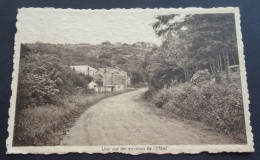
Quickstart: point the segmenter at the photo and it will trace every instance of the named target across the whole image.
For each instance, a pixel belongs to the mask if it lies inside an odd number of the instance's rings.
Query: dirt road
[[[105,99],[94,105],[86,111],[82,115],[71,129],[67,133],[60,145],[148,145],[159,144],[163,145],[166,144],[170,145],[183,144],[223,144],[232,143],[232,140],[214,132],[208,131],[206,127],[196,127],[185,122],[171,118],[164,118],[159,116],[151,111],[148,106],[145,106],[136,100],[140,95],[146,91],[146,89],[138,89],[140,90],[133,91]]]

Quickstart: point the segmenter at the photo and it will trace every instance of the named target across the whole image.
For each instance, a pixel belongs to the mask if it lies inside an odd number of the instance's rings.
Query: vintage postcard
[[[132,9],[90,10],[39,8],[22,8],[18,10],[15,41],[14,67],[12,89],[7,145],[7,154],[50,154],[54,153],[63,154],[72,152],[81,153],[118,153],[135,154],[148,153],[163,154],[194,153],[207,152],[211,153],[226,152],[254,152],[253,139],[250,124],[249,101],[246,78],[246,73],[240,22],[239,8],[228,8],[205,9],[201,8],[172,9]]]

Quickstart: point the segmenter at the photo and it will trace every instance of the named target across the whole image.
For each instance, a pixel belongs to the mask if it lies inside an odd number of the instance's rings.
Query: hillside
[[[143,42],[139,42],[131,45],[127,44],[112,44],[103,42],[103,43],[98,45],[82,44],[46,44],[42,43],[26,44],[31,51],[43,54],[54,54],[60,59],[63,64],[70,65],[88,65],[94,68],[107,67],[115,65],[122,69],[126,71],[131,78],[133,72],[137,72],[139,74],[143,74],[143,64],[145,55],[151,51],[153,47],[157,47],[153,44]]]

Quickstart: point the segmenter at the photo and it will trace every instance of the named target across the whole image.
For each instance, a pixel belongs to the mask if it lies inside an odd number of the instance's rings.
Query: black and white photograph
[[[238,8],[222,8],[206,9],[198,8],[176,9],[132,9],[90,10],[59,9],[47,8],[23,8],[18,10],[16,28],[14,66],[11,102],[7,144],[8,153],[40,153],[44,154],[57,153],[62,154],[71,152],[88,153],[107,153],[116,152],[132,154],[151,153],[161,154],[166,153],[176,154],[180,153],[219,152],[253,152],[253,136],[251,132],[249,106],[242,38],[240,30],[240,17]]]

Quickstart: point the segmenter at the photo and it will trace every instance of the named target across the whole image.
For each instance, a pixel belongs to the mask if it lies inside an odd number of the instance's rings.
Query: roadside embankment
[[[85,94],[75,93],[77,94],[69,95],[65,96],[57,100],[56,104],[48,104],[40,106],[34,107],[30,107],[17,111],[16,116],[17,114],[14,134],[14,142],[13,140],[15,146],[47,146],[58,145],[68,129],[72,126],[82,113],[91,106],[96,103],[103,99],[120,94],[135,90],[133,89],[129,89],[124,91],[119,92],[107,93]]]
[[[237,144],[246,144],[246,135],[245,122],[241,89],[240,77],[239,73],[232,73],[232,80],[229,84],[223,80],[223,81],[217,84],[213,78],[209,79],[203,78],[203,75],[196,75],[192,78],[190,82],[181,83],[173,85],[167,88],[166,87],[156,91],[149,90],[149,91],[145,93],[144,98],[146,101],[151,103],[162,110],[165,110],[169,114],[176,118],[177,117],[183,119],[190,120],[196,122],[201,122],[213,128],[214,130],[226,135],[233,137]]]

